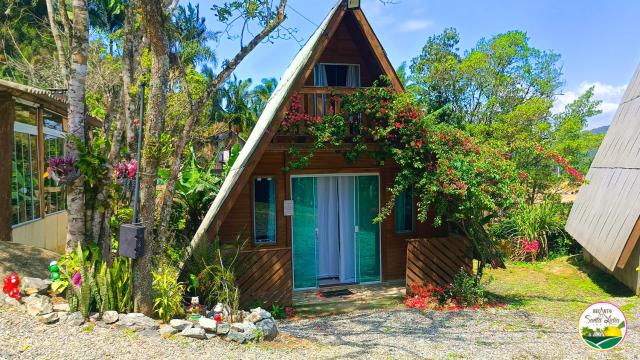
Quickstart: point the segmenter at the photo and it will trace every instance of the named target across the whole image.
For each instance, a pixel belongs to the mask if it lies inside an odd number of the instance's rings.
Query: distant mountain
[[[598,134],[606,134],[607,131],[609,127],[607,124],[607,126],[603,126],[599,127],[589,130],[591,133]]]

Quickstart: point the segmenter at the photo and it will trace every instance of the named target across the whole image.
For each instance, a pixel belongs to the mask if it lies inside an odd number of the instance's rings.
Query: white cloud
[[[416,19],[412,20],[408,20],[400,23],[398,27],[397,28],[398,31],[403,32],[412,32],[422,30],[427,28],[433,25],[433,22],[429,20],[419,20]]]
[[[587,90],[592,87],[594,88],[594,98],[602,101],[599,108],[603,113],[589,120],[589,128],[591,128],[605,125],[609,125],[620,102],[626,88],[626,85],[619,86],[602,83],[598,81],[592,82],[583,81],[577,88],[566,91],[562,94],[557,96],[551,112],[558,113],[564,110],[565,106],[574,101]]]

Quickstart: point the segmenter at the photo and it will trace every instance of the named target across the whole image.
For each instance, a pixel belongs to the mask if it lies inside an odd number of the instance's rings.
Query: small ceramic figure
[[[19,301],[21,300],[21,296],[19,286],[20,282],[19,275],[13,273],[4,278],[3,285],[3,292],[7,295]]]
[[[199,297],[192,297],[191,300],[191,304],[189,308],[189,312],[191,313],[191,319],[197,319],[202,317],[201,312],[202,314],[202,307],[199,302]]]
[[[57,263],[57,261],[51,261],[51,262],[48,269],[50,274],[51,279],[52,281],[56,281],[60,279],[59,267]]]

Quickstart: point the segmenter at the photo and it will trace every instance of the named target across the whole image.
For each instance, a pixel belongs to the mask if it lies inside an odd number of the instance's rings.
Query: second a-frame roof
[[[343,0],[339,0],[295,57],[282,76],[277,87],[273,93],[241,152],[231,168],[214,200],[191,242],[191,249],[195,248],[201,239],[205,238],[207,231],[217,232],[218,228],[235,200],[238,192],[243,187],[266,148],[276,132],[287,102],[294,90],[300,86],[310,73],[316,60],[320,56],[345,15],[347,11],[352,11],[357,23],[365,36],[381,68],[390,79],[395,88],[402,89],[402,85],[395,71],[361,9],[351,10],[346,10]]]
[[[581,187],[567,220],[566,229],[584,248],[602,264],[612,271],[617,267],[624,267],[640,236],[640,65],[628,86],[611,124],[586,177],[588,182]]]

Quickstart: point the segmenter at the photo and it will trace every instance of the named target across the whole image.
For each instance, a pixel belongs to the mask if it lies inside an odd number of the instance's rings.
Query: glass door
[[[366,175],[364,176],[356,176],[355,213],[356,211],[356,245],[357,279],[359,283],[375,282],[380,281],[380,229],[379,225],[372,222],[379,212],[379,184],[377,175]]]
[[[291,179],[292,183],[292,198],[294,206],[292,221],[293,273],[294,289],[314,288],[318,287],[317,272],[317,267],[318,261],[317,256],[317,227],[316,223],[317,201],[317,177],[296,177]]]

